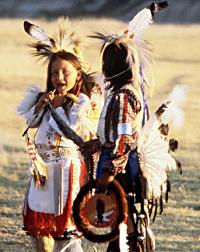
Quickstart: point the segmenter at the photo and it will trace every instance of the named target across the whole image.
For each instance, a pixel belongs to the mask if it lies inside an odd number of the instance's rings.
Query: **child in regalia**
[[[104,42],[101,49],[102,55],[102,72],[105,78],[106,85],[106,97],[99,121],[97,133],[98,139],[89,141],[85,146],[85,149],[91,149],[91,153],[100,150],[100,156],[97,168],[97,186],[104,188],[115,179],[119,181],[125,192],[128,203],[127,234],[128,242],[120,243],[120,230],[118,238],[108,244],[107,252],[134,251],[144,251],[144,246],[148,252],[155,251],[155,243],[153,234],[149,226],[149,205],[155,205],[155,215],[157,211],[158,201],[162,203],[162,192],[167,193],[167,170],[177,170],[177,162],[169,152],[169,142],[164,139],[161,130],[162,120],[171,118],[170,114],[176,106],[178,89],[176,93],[176,98],[169,97],[169,99],[158,108],[148,121],[148,111],[146,101],[144,94],[144,82],[148,83],[147,75],[147,71],[150,64],[150,47],[142,40],[141,36],[144,31],[152,21],[152,17],[154,13],[163,8],[167,7],[167,2],[153,3],[135,16],[123,34],[107,34],[97,33],[91,37],[100,39]]]
[[[37,154],[32,153],[33,165],[31,172],[33,175],[28,188],[24,206],[23,214],[24,228],[31,237],[33,246],[36,251],[60,251],[64,245],[62,243],[69,243],[75,232],[75,228],[72,217],[72,207],[73,201],[81,186],[84,182],[86,174],[86,169],[83,158],[77,145],[69,138],[65,136],[58,126],[52,115],[48,105],[50,103],[57,114],[84,140],[90,139],[90,136],[95,134],[95,126],[90,116],[92,112],[91,99],[91,93],[95,83],[93,77],[85,72],[83,63],[80,57],[78,45],[78,40],[66,30],[68,26],[65,20],[60,20],[60,44],[55,40],[47,36],[41,28],[25,21],[24,26],[25,30],[34,38],[39,41],[32,45],[36,50],[35,55],[48,61],[47,80],[46,90],[42,93],[36,86],[29,89],[28,93],[24,100],[18,107],[18,113],[24,116],[27,121],[28,127],[37,129],[35,136],[34,142]],[[83,251],[81,245],[80,239],[78,239],[64,251]],[[31,145],[30,138],[26,135],[28,140],[29,150],[34,146]]]

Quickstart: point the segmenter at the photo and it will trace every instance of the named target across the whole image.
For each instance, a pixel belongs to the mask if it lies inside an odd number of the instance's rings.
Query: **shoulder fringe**
[[[38,98],[38,96],[41,91],[40,87],[35,85],[28,88],[25,93],[24,98],[21,103],[17,106],[16,111],[18,115],[25,117],[27,112],[33,107],[36,102]]]

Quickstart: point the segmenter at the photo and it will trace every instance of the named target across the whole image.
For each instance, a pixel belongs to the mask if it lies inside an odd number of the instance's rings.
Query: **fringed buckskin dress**
[[[72,207],[73,201],[79,191],[80,187],[84,182],[86,175],[86,168],[82,157],[78,149],[78,146],[73,143],[73,141],[63,136],[63,134],[59,129],[49,110],[44,113],[44,109],[36,116],[34,115],[35,105],[25,114],[25,116],[29,125],[35,116],[36,118],[31,126],[38,128],[35,137],[35,145],[38,153],[46,165],[48,174],[48,178],[42,190],[35,187],[33,179],[30,182],[25,199],[23,215],[24,222],[24,226],[28,233],[33,236],[50,236],[57,237],[63,234],[65,229],[73,226],[72,213]],[[94,131],[95,127],[91,127],[91,123],[88,118],[91,108],[90,99],[84,94],[80,93],[79,97],[80,103],[78,104],[73,104],[68,113],[61,107],[57,107],[56,111],[69,126],[79,135],[84,139],[88,139],[91,132],[88,127]]]

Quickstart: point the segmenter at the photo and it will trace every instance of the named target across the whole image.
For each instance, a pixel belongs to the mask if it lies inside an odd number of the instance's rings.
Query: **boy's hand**
[[[83,153],[87,153],[92,154],[98,151],[99,151],[100,147],[100,144],[98,139],[92,139],[90,140],[86,142],[85,142],[83,146],[81,146],[80,151]]]
[[[114,175],[111,174],[107,172],[104,172],[102,176],[97,180],[97,186],[101,189],[106,189],[109,183],[111,183],[114,179]]]

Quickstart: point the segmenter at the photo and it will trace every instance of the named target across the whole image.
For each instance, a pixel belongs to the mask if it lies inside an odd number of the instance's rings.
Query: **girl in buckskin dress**
[[[91,134],[95,135],[95,126],[92,122],[90,116],[92,109],[90,97],[91,97],[91,92],[95,84],[93,76],[86,74],[76,53],[72,50],[60,48],[58,51],[45,52],[45,45],[40,53],[46,53],[43,56],[48,58],[47,84],[45,92],[41,92],[38,88],[32,87],[18,109],[18,113],[24,116],[30,128],[37,128],[34,141],[37,152],[45,165],[47,170],[47,179],[41,189],[37,186],[32,178],[29,185],[24,205],[23,216],[24,228],[31,237],[35,251],[60,251],[64,245],[60,245],[69,241],[62,241],[64,232],[66,236],[69,229],[72,234],[75,229],[72,217],[72,205],[75,197],[84,181],[86,174],[86,168],[78,146],[71,140],[64,135],[57,125],[51,114],[48,104],[49,101],[58,115],[80,136],[85,140],[90,138]],[[82,251],[80,239],[78,239],[64,251]],[[25,23],[26,27],[29,24]]]

